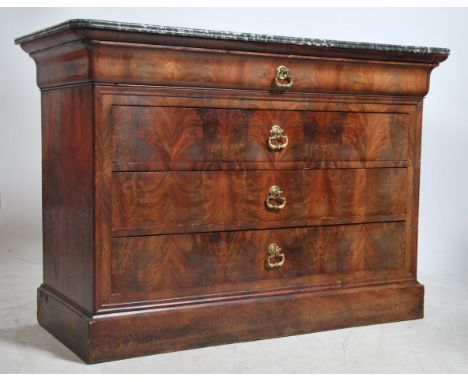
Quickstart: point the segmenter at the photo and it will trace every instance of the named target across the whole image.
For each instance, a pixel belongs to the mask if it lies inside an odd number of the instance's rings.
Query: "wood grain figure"
[[[241,34],[77,19],[16,39],[37,64],[37,83],[42,93],[43,281],[37,294],[38,323],[88,363],[221,344],[285,336],[325,330],[419,318],[423,316],[424,288],[417,282],[417,233],[423,97],[428,93],[430,72],[448,57],[448,49],[412,47]]]

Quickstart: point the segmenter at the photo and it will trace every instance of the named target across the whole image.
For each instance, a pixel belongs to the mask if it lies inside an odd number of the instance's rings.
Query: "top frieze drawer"
[[[305,93],[325,93],[375,95],[421,96],[426,94],[428,89],[428,78],[433,66],[421,63],[409,63],[405,64],[383,61],[378,62],[355,59],[344,59],[278,54],[184,47],[174,47],[141,44],[137,46],[131,44],[90,41],[83,46],[70,43],[47,50],[47,53],[41,51],[31,54],[38,64],[38,83],[41,88],[80,82],[92,82],[104,84],[122,84],[160,86],[257,90],[265,91],[272,94]]]

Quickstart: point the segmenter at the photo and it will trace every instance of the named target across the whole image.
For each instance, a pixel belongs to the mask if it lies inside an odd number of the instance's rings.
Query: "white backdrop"
[[[40,99],[35,80],[35,63],[13,41],[15,37],[73,18],[87,18],[248,32],[371,42],[435,46],[451,48],[450,58],[433,71],[430,92],[426,99],[424,113],[420,211],[419,258],[419,273],[423,283],[425,276],[464,277],[468,270],[468,154],[468,99],[465,95],[468,91],[468,9],[375,9],[357,8],[260,9],[256,8],[218,9],[161,8],[139,9],[64,8],[60,9],[0,9],[0,256],[18,256],[36,264],[40,263],[41,233],[41,172]],[[26,253],[35,253],[34,259],[28,259]],[[34,251],[26,251],[31,245]]]

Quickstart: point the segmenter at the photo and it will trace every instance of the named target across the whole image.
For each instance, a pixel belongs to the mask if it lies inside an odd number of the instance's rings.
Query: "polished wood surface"
[[[43,159],[42,164],[43,242],[43,270],[44,282],[68,298],[73,300],[88,312],[93,312],[93,284],[94,222],[93,199],[93,132],[89,127],[92,123],[92,86],[77,87],[49,90],[42,93],[42,145]]]
[[[113,171],[200,170],[339,168],[406,167],[409,159],[408,155],[413,148],[408,146],[407,138],[415,109],[415,100],[404,98],[380,98],[348,96],[277,94],[273,97],[267,92],[254,92],[199,89],[198,90],[169,88],[131,88],[120,86],[117,92],[105,87],[97,87],[99,104],[95,107],[102,110],[103,119],[102,134],[107,151],[112,151],[112,157],[104,160],[111,162]],[[290,142],[282,151],[273,151],[267,148],[268,133],[275,122],[282,125]],[[208,113],[212,116],[209,120],[199,115]],[[333,134],[329,134],[328,127],[333,124]]]
[[[406,169],[355,169],[268,171],[192,171],[150,172],[117,172],[112,175],[112,225],[114,235],[150,234],[207,230],[222,230],[244,228],[255,228],[259,222],[267,222],[273,227],[296,225],[303,226],[335,221],[339,218],[348,218],[360,221],[372,221],[374,215],[396,216],[400,217],[405,214],[406,194]],[[268,209],[265,202],[273,185],[280,187],[286,200],[284,209],[277,211]]]
[[[284,64],[291,69],[294,79],[293,92],[322,92],[411,96],[422,96],[427,93],[430,73],[434,66],[428,63],[413,63],[409,65],[396,65],[392,62],[380,61],[368,61],[360,59],[324,58],[301,56],[293,56],[284,53],[260,54],[235,50],[235,44],[231,44],[229,52],[208,48],[150,47],[132,43],[104,42],[89,40],[84,43],[80,41],[71,41],[46,50],[30,51],[38,66],[38,85],[42,88],[85,82],[90,78],[98,83],[180,86],[190,86],[241,89],[268,89],[274,93],[278,90],[273,84],[277,67]],[[23,47],[34,49],[30,42]],[[63,67],[63,62],[67,62],[67,66]],[[129,65],[129,61],[137,64]]]
[[[365,224],[321,227],[210,233],[193,235],[189,234],[134,237],[114,239],[112,249],[112,293],[127,301],[137,300],[142,297],[152,299],[209,294],[215,292],[237,291],[286,286],[290,278],[302,278],[302,282],[311,285],[340,279],[340,273],[354,274],[353,279],[365,278],[368,274],[358,271],[398,269],[404,267],[404,221],[393,223]],[[266,264],[268,253],[267,248],[272,242],[280,246],[285,256],[285,264],[278,269],[270,269]],[[313,275],[327,275],[314,279]],[[260,282],[271,280],[275,282]]]
[[[38,322],[86,361],[95,362],[217,344],[423,317],[423,288],[417,281],[417,238],[422,107],[431,71],[448,55],[313,47],[181,37],[80,28],[61,31],[26,42],[20,46],[37,62],[37,82],[42,92],[44,255],[44,279],[38,295]],[[280,125],[289,142],[280,150],[273,150],[267,143],[273,125]],[[292,87],[280,89],[274,82],[276,71],[279,65],[286,65],[294,78]],[[287,203],[275,212],[265,202],[273,185],[279,186]],[[275,268],[267,265],[270,245],[276,243],[285,259]]]
[[[294,86],[289,90],[294,92],[327,91],[339,93],[368,93],[406,95],[424,95],[427,91],[427,80],[432,67],[425,64],[416,64],[409,66],[403,66],[384,63],[367,63],[362,61],[324,60],[290,57],[286,55],[261,55],[232,51],[227,54],[216,50],[166,48],[154,49],[139,49],[135,44],[92,44],[93,54],[90,65],[94,68],[93,75],[98,82],[126,83],[149,85],[188,86],[251,89],[269,89],[277,91],[273,83],[278,65],[286,65],[294,77]],[[56,83],[61,79],[52,77],[48,71],[45,81]],[[139,65],[128,65],[129,60],[137,61]]]
[[[146,107],[114,106],[112,115],[113,125],[113,163],[147,164],[149,166],[165,165],[175,167],[178,163],[211,162],[269,162],[360,161],[401,161],[407,159],[407,142],[408,118],[407,114],[375,113],[348,113],[340,112],[263,110],[160,107]],[[288,139],[287,146],[279,151],[272,150],[267,144],[271,128],[274,124],[282,127]]]
[[[222,344],[309,333],[318,331],[422,318],[424,289],[422,285],[413,282],[318,292],[268,296],[256,299],[233,300],[228,303],[218,303],[187,306],[175,309],[164,309],[159,311],[145,310],[116,315],[104,314],[92,318],[84,316],[72,306],[62,299],[57,298],[44,287],[39,288],[38,305],[39,321],[47,330],[62,341],[79,356],[90,363],[94,363],[150,354],[167,352]]]

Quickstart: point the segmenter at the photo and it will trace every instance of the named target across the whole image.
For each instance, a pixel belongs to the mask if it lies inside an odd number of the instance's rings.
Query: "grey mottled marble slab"
[[[349,49],[362,49],[376,51],[382,51],[418,54],[449,54],[449,49],[441,48],[401,45],[383,44],[363,42],[353,42],[321,39],[279,36],[273,35],[222,31],[177,27],[163,26],[146,24],[84,19],[73,19],[20,37],[15,40],[16,44],[24,43],[47,35],[65,30],[78,28],[87,29],[96,29],[118,31],[136,32],[163,35],[217,39],[241,41],[264,42],[283,44],[304,45],[304,46]]]

